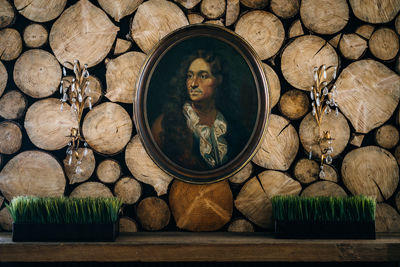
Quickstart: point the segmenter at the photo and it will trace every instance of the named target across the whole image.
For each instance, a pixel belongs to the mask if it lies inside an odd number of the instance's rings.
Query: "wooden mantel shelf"
[[[122,235],[114,242],[58,242],[52,243],[26,242],[12,243],[10,233],[0,233],[0,262],[44,262],[48,261],[71,262],[80,262],[89,261],[93,262],[160,261],[283,261],[291,262],[296,261],[322,262],[333,261],[364,261],[368,262],[387,261],[400,261],[400,234],[378,234],[376,240],[310,240],[276,239],[269,233],[198,233],[176,232],[158,232],[154,233],[138,233],[127,235]]]

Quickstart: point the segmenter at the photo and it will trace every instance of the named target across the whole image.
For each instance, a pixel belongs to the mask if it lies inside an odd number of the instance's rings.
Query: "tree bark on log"
[[[283,94],[280,100],[279,105],[279,109],[282,114],[286,117],[291,120],[296,120],[301,118],[306,115],[309,109],[310,104],[309,101],[307,94],[301,91],[295,89],[287,91]]]
[[[271,11],[278,16],[282,18],[287,19],[292,17],[296,15],[299,11],[300,5],[300,1],[298,0],[271,0],[270,5]]]
[[[170,220],[170,211],[165,201],[159,198],[155,197],[149,197],[142,200],[139,204],[136,211],[138,219],[144,229],[150,231],[157,231],[162,229],[166,227]]]
[[[178,227],[181,229],[198,232],[203,231],[215,231],[221,229],[225,224],[229,222],[232,216],[233,208],[233,196],[227,181],[217,182],[219,183],[196,185],[174,180],[169,195],[169,201],[172,213]]]
[[[289,45],[287,45],[283,51],[281,61],[281,67],[282,73],[286,80],[294,87],[308,92],[313,84],[313,71],[314,67],[318,67],[323,65],[330,66],[334,66],[338,67],[339,60],[334,48],[322,38],[314,35],[306,35],[295,38]],[[333,68],[327,71],[327,78],[332,77]]]
[[[146,54],[165,36],[169,33],[181,27],[188,25],[188,21],[184,13],[178,6],[171,2],[162,0],[150,0],[140,5],[133,18],[130,29],[131,37]]]
[[[394,72],[381,63],[370,59],[357,61],[351,64],[343,70],[336,81],[337,91],[337,95],[335,99],[341,111],[351,122],[357,133],[367,133],[371,130],[385,123],[392,115],[398,104],[400,95],[400,77]],[[368,112],[373,110],[375,112]]]
[[[5,89],[7,85],[8,78],[8,74],[7,70],[2,62],[0,60],[0,98],[4,92]]]
[[[111,191],[108,187],[101,183],[97,182],[86,182],[82,184],[81,184],[74,189],[71,193],[69,197],[74,197],[78,198],[87,197],[113,197],[113,195]]]
[[[349,8],[346,0],[338,0],[334,1],[326,0],[301,0],[300,13],[301,19],[305,27],[314,32],[321,34],[334,34],[342,30],[346,25],[349,20]]]
[[[185,8],[187,9],[191,9],[195,7],[195,6],[201,2],[201,0],[175,0],[173,1],[179,4]]]
[[[8,1],[9,0],[0,0],[0,28],[3,28],[8,26],[15,22],[15,14],[14,10],[12,6]]]
[[[265,11],[258,10],[249,12],[240,17],[236,24],[235,28],[235,32],[243,37],[254,48],[258,55],[262,60],[268,59],[278,53],[284,41],[285,37],[285,33],[283,25],[281,21],[273,14]]]
[[[367,46],[367,41],[356,34],[343,34],[339,44],[339,48],[342,55],[346,58],[352,60],[357,60],[362,57],[367,49],[368,45]]]
[[[395,147],[399,141],[399,132],[396,127],[387,124],[382,126],[376,130],[375,135],[375,140],[376,144],[383,148],[387,149],[391,149]]]
[[[7,155],[13,154],[20,150],[22,143],[22,132],[21,128],[16,122],[10,121],[4,121],[0,123],[0,153],[5,154],[9,154]]]
[[[371,52],[376,58],[386,61],[394,59],[397,54],[399,50],[399,38],[395,31],[391,29],[387,28],[380,28],[374,32],[371,36],[369,40],[369,48]]]
[[[266,7],[268,5],[269,1],[270,0],[240,0],[240,3],[245,6],[249,8],[256,9],[262,9]]]
[[[47,30],[43,25],[34,23],[36,24],[31,24],[26,27],[23,32],[23,39],[27,47],[32,48],[37,48],[42,46],[46,43],[48,38],[48,34]]]
[[[10,28],[7,28],[0,30],[0,59],[5,61],[9,61],[14,60],[21,54],[22,50],[22,40],[20,34],[17,30]]]
[[[123,204],[127,204],[129,205],[134,204],[140,199],[142,192],[142,188],[139,182],[136,180],[130,177],[123,177],[115,184],[114,189],[114,195],[120,199],[122,200]]]
[[[384,1],[376,0],[349,0],[352,9],[355,16],[361,20],[366,22],[375,24],[378,23],[385,23],[391,21],[396,15],[400,9],[400,0],[388,0]]]
[[[242,169],[237,173],[229,178],[229,181],[234,184],[241,184],[245,182],[251,175],[253,171],[253,166],[251,162],[250,162],[246,164],[243,169]]]
[[[63,170],[59,162],[51,155],[45,152],[39,151],[25,151],[15,156],[10,160],[9,160],[0,173],[0,190],[6,199],[10,201],[14,197],[22,195],[47,196],[62,196],[64,193],[66,182]]]
[[[1,229],[2,229],[6,231],[12,231],[12,225],[13,221],[10,213],[9,212],[7,208],[3,208],[0,212],[0,225]]]
[[[400,232],[400,216],[398,212],[391,206],[385,203],[379,203],[376,207],[376,232]]]
[[[311,151],[314,158],[320,158],[323,151],[329,147],[329,144],[326,142],[319,143],[319,140],[323,133],[330,130],[330,134],[333,139],[331,145],[333,149],[331,156],[334,158],[344,151],[348,143],[350,136],[350,128],[347,121],[345,117],[339,112],[337,117],[334,111],[323,115],[320,126],[319,127],[314,117],[310,112],[302,121],[300,124],[299,131],[300,140],[307,154]]]
[[[237,209],[252,222],[263,228],[272,228],[272,204],[270,199],[275,195],[297,195],[301,192],[301,187],[300,183],[294,180],[286,174],[281,172],[268,170],[261,173],[257,176],[245,183],[234,202]]]
[[[123,217],[121,217],[119,221],[119,232],[122,233],[133,233],[138,232],[138,228],[137,224],[132,218],[125,216]]]
[[[374,146],[368,146],[353,150],[344,157],[341,170],[343,182],[353,195],[363,195],[375,197],[378,202],[381,202],[391,197],[395,190],[399,182],[399,168],[395,159],[391,153],[384,149]]]
[[[226,1],[224,0],[202,0],[201,4],[200,5],[200,10],[201,12],[206,18],[211,19],[217,19],[221,17],[225,12],[226,6]]]
[[[98,0],[98,2],[103,10],[107,12],[110,16],[114,18],[116,22],[118,22],[123,18],[126,16],[131,15],[139,6],[143,1],[144,0],[115,0],[111,1],[105,0]]]
[[[294,169],[294,175],[296,179],[300,181],[300,183],[304,184],[308,184],[317,181],[319,176],[320,169],[319,165],[316,161],[303,158],[304,159],[301,159],[295,164]]]
[[[16,9],[22,15],[28,19],[37,22],[46,22],[54,19],[60,15],[64,9],[67,2],[67,0],[50,0],[52,1],[44,0],[14,0],[14,4]]]
[[[173,178],[160,169],[153,161],[148,155],[140,140],[138,135],[135,135],[128,144],[125,151],[125,161],[128,168],[134,177],[140,181],[144,183],[152,185],[159,196],[167,193],[168,187]]]
[[[29,138],[34,145],[42,149],[49,150],[57,150],[66,146],[70,140],[71,128],[78,128],[78,123],[74,115],[70,110],[69,105],[65,103],[63,111],[60,110],[60,103],[59,99],[53,98],[46,98],[48,99],[41,100],[34,103],[28,108],[25,118],[24,125]]]
[[[355,33],[362,37],[363,37],[368,40],[369,40],[372,34],[375,29],[376,28],[372,25],[367,24],[363,25],[362,25],[356,29]]]
[[[262,145],[251,161],[256,164],[264,168],[271,169],[287,171],[290,166],[297,154],[299,146],[299,139],[296,131],[289,121],[282,117],[277,115],[271,114],[270,116],[270,120]]]
[[[240,1],[238,0],[227,0],[226,6],[225,23],[226,26],[230,26],[234,24],[238,18],[238,17],[240,13]]]
[[[340,186],[335,183],[328,181],[320,181],[310,185],[303,190],[301,194],[301,196],[306,197],[316,197],[320,196],[339,197],[346,197],[347,193]]]
[[[289,29],[288,36],[288,38],[293,38],[299,36],[304,35],[304,33],[301,21],[302,20],[298,19],[297,20],[293,22]]]
[[[92,149],[102,154],[111,155],[116,154],[122,151],[130,140],[132,132],[132,121],[129,115],[124,108],[117,104],[109,102],[105,102],[95,107],[85,116],[82,127],[82,131],[86,141]]]
[[[64,168],[66,174],[69,179],[69,184],[79,183],[83,182],[89,179],[93,173],[96,165],[95,158],[92,150],[91,149],[87,149],[87,155],[80,159],[81,160],[80,169],[81,167],[81,172],[76,172],[77,163],[77,159],[74,157],[72,157],[72,163],[68,165],[68,157],[63,160]],[[79,148],[78,151],[79,155],[83,155],[84,151],[84,148]]]
[[[32,49],[23,53],[20,58],[16,61],[13,74],[15,83],[22,92],[34,98],[43,98],[52,95],[58,89],[62,75],[61,68],[55,57],[50,53],[44,50],[38,49]]]
[[[268,65],[264,63],[262,63],[263,69],[266,75],[268,82],[270,94],[270,100],[271,110],[278,102],[280,97],[281,89],[280,81],[278,76],[274,70]]]
[[[131,47],[132,46],[132,42],[119,38],[117,38],[115,45],[114,51],[114,55],[120,55],[127,52]]]
[[[235,219],[235,220],[231,222],[227,230],[229,232],[254,232],[254,228],[252,224],[248,221],[244,219]]]
[[[104,183],[113,183],[117,181],[121,175],[122,173],[120,164],[115,160],[111,159],[108,159],[104,160],[98,165],[96,170],[96,174],[99,180]]]
[[[96,65],[104,59],[111,49],[119,29],[110,21],[108,17],[103,11],[92,4],[87,0],[82,0],[70,7],[56,20],[51,29],[49,37],[49,42],[52,50],[58,61],[62,64],[67,61],[72,62],[77,59],[83,64],[87,64],[89,68]],[[69,64],[64,67],[72,68]]]
[[[132,103],[134,102],[136,93],[136,81],[143,63],[146,59],[146,55],[140,52],[129,52],[120,56],[115,59],[109,61],[106,66],[107,70],[106,74],[107,88],[107,92],[105,96],[113,102]]]

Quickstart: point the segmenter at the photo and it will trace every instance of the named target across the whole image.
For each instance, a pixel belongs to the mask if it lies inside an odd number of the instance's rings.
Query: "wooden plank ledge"
[[[157,232],[151,233],[143,232],[131,234],[121,234],[115,242],[98,242],[94,243],[86,242],[12,242],[10,233],[0,233],[0,262],[112,262],[128,262],[141,261],[150,262],[167,261],[171,262],[194,261],[269,261],[278,262],[283,261],[287,262],[302,261],[312,262],[353,261],[378,262],[389,261],[400,261],[400,233],[392,234],[377,234],[377,240],[317,240],[277,239],[273,237],[271,233],[198,233],[176,232]]]

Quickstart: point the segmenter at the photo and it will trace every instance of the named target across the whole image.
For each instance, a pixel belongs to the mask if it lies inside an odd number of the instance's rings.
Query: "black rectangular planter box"
[[[50,242],[61,241],[114,241],[119,233],[119,223],[117,222],[113,224],[21,224],[13,223],[13,228],[12,239],[14,242],[23,241],[21,242],[42,241]]]
[[[310,239],[375,239],[375,222],[367,222],[363,223],[355,222],[320,222],[322,223],[315,222],[293,221],[275,221],[275,236],[279,238],[287,238]]]

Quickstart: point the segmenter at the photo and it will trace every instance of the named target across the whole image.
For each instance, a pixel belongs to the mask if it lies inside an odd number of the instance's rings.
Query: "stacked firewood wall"
[[[67,196],[118,196],[124,203],[121,232],[172,230],[209,231],[264,231],[272,229],[271,197],[278,194],[313,196],[341,196],[362,194],[375,197],[377,201],[376,227],[378,232],[400,232],[400,198],[399,173],[400,155],[399,134],[400,62],[399,45],[400,23],[400,0],[147,0],[73,0],[0,0],[0,227],[6,231],[10,231],[11,219],[4,205],[16,195]],[[233,177],[212,185],[190,185],[171,178],[152,162],[141,144],[132,120],[136,78],[147,55],[162,37],[175,29],[194,23],[215,23],[234,31],[251,44],[262,61],[270,86],[272,111],[268,128],[262,147],[249,164]],[[93,110],[85,109],[82,120],[82,133],[91,148],[81,164],[82,172],[73,176],[75,162],[67,165],[65,152],[71,128],[78,124],[66,104],[61,112],[58,90],[62,73],[61,62],[75,60],[88,64]],[[319,150],[315,149],[318,139],[318,127],[311,113],[310,89],[313,84],[312,68],[324,65],[337,66],[338,76],[336,80],[338,115],[333,112],[323,117],[322,130],[330,130],[333,137],[333,164],[324,166],[324,175],[320,176]],[[311,147],[313,159],[308,159]]]

